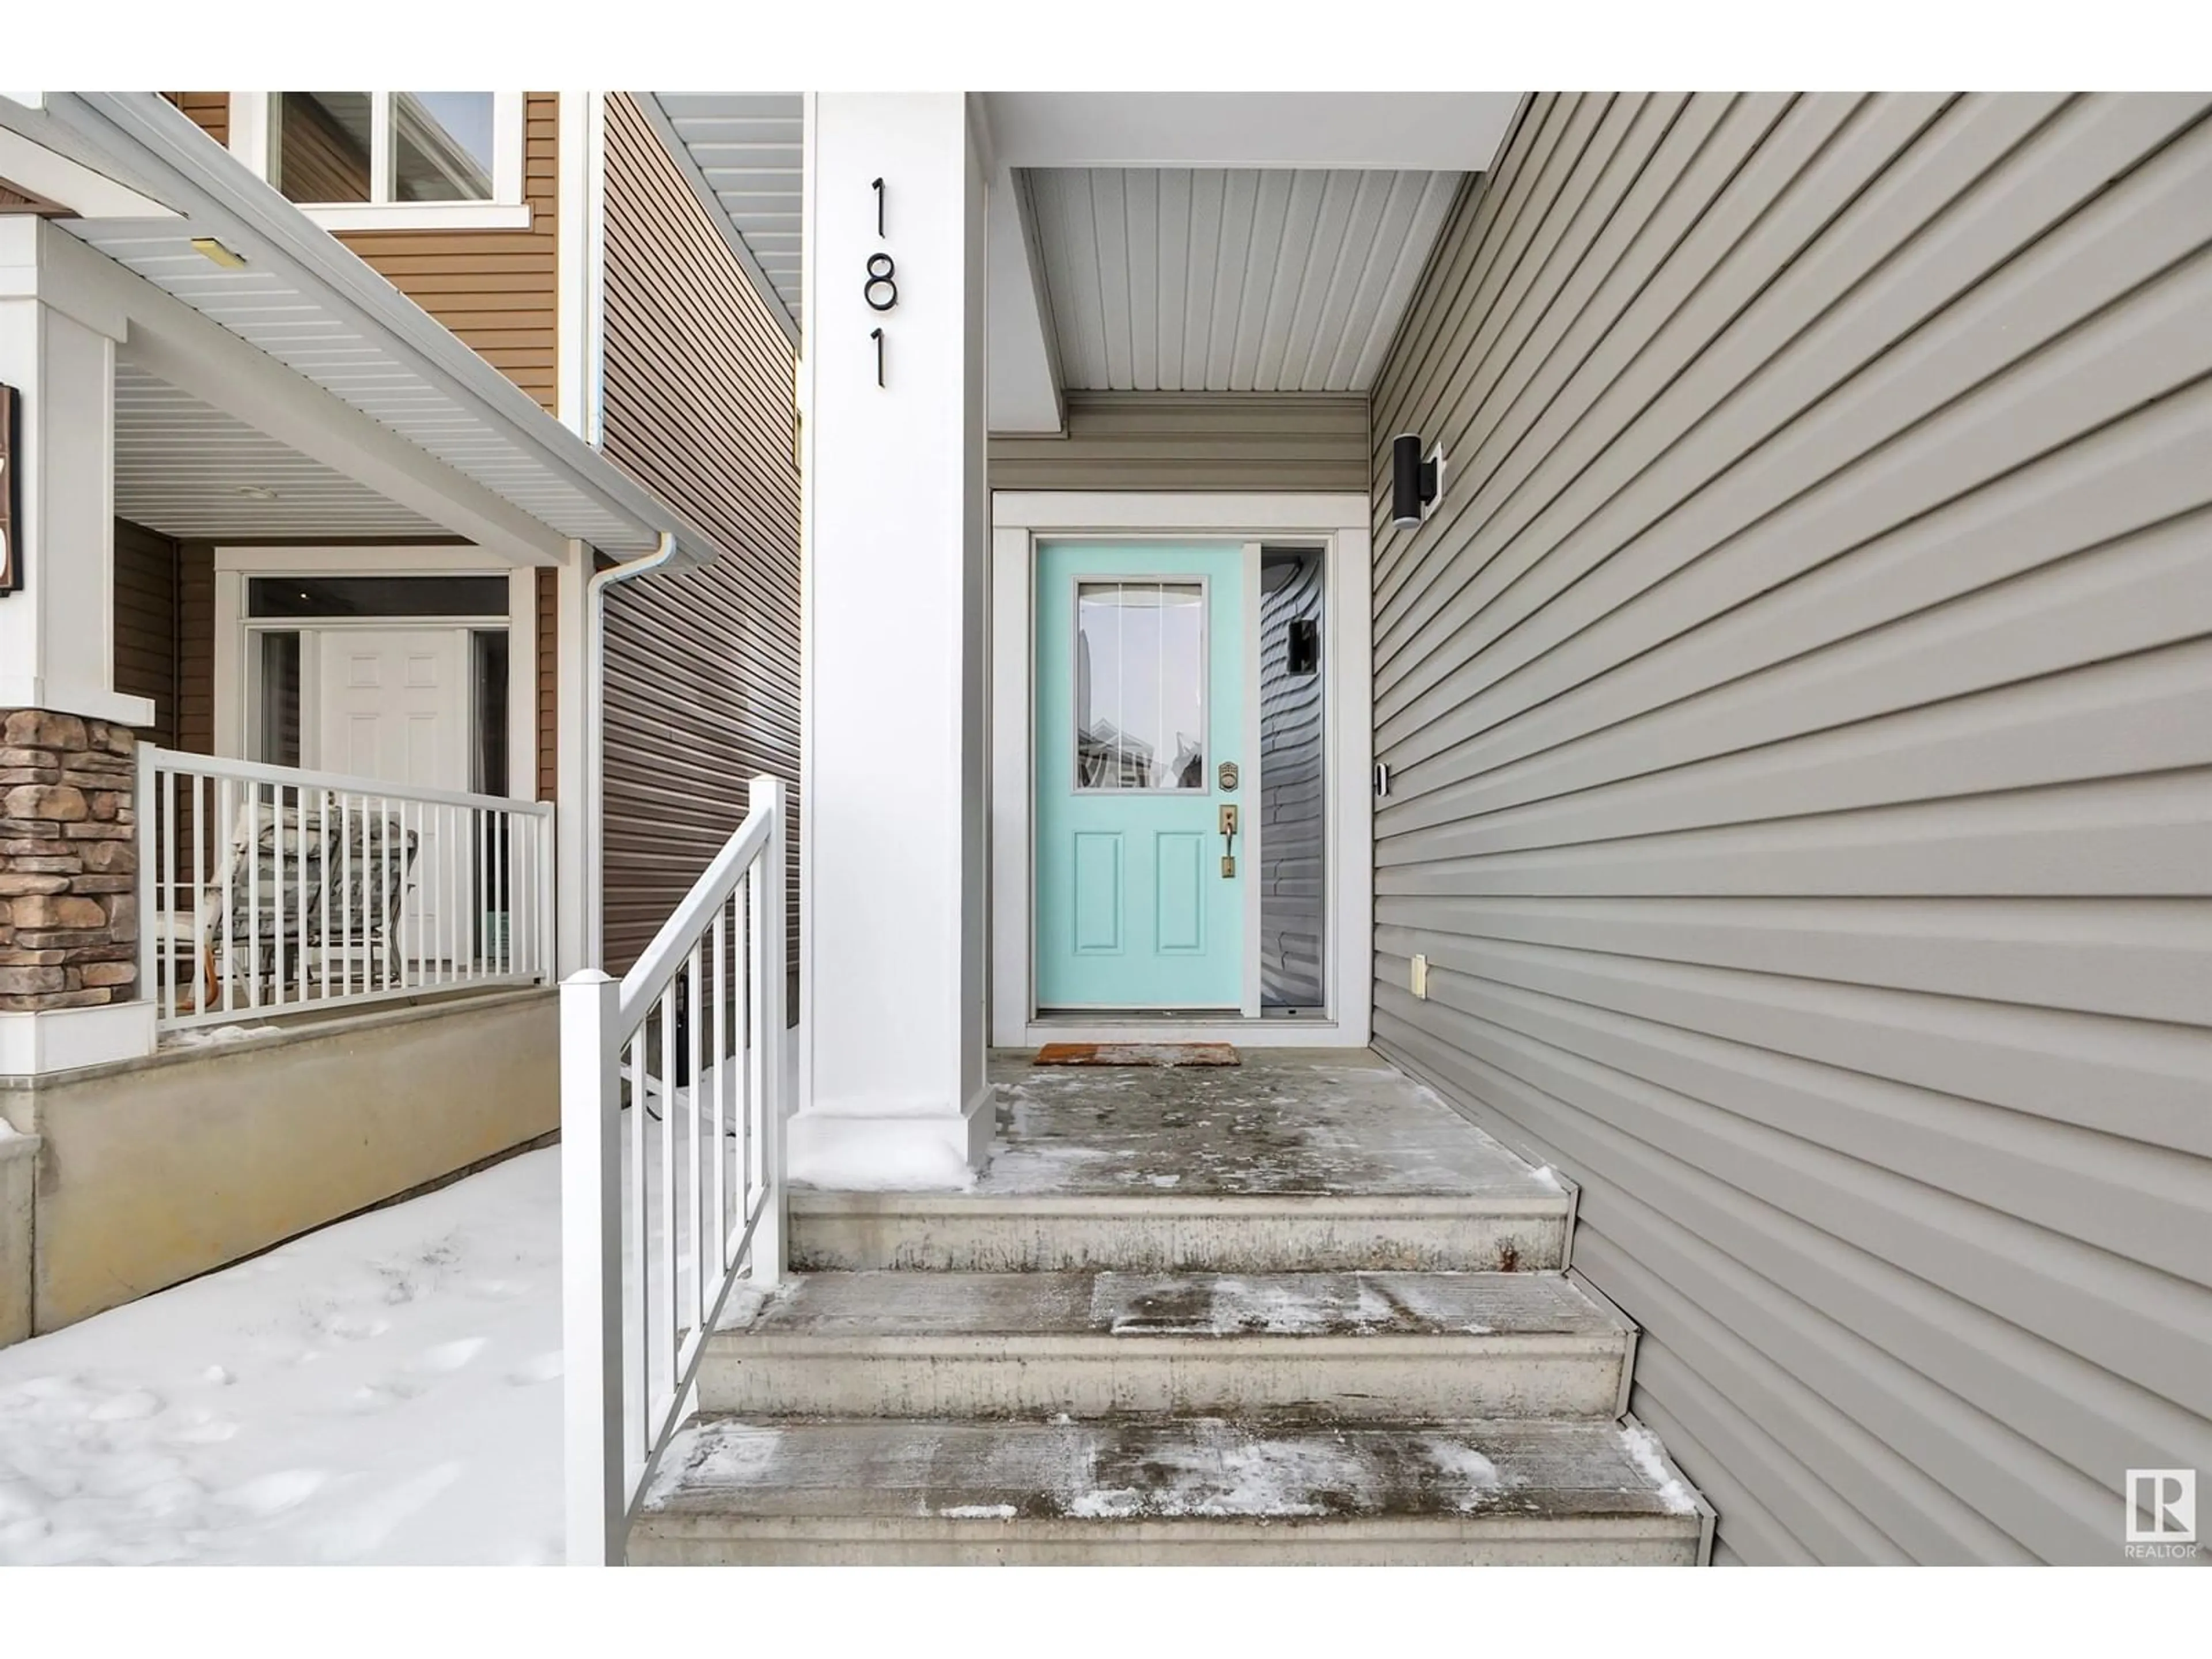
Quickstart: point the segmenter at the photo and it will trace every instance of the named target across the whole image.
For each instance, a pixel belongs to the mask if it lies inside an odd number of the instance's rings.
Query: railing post
[[[550,805],[538,818],[538,838],[536,860],[538,914],[536,929],[538,942],[538,976],[544,983],[553,983],[557,971],[557,841],[556,817],[559,808]]]
[[[161,992],[156,975],[157,955],[167,924],[158,889],[157,851],[157,749],[154,744],[141,742],[136,748],[133,807],[135,817],[135,889],[137,895],[138,939],[137,995],[155,1002],[157,1019],[161,1010]]]
[[[621,1565],[628,1506],[623,1462],[622,1360],[623,1273],[617,1057],[613,1042],[621,985],[599,970],[586,968],[563,981],[559,995],[564,1381],[564,1451],[567,1559],[570,1565]]]
[[[785,920],[787,833],[785,789],[781,779],[764,775],[752,779],[749,792],[749,809],[769,811],[770,831],[759,867],[763,878],[757,892],[751,963],[762,1020],[753,1036],[760,1049],[760,1072],[763,1084],[760,1101],[763,1167],[769,1188],[751,1248],[751,1277],[756,1284],[769,1288],[781,1284],[787,1269],[787,1188],[783,1122],[789,1103],[785,1097],[783,1053],[785,1041],[787,937]]]

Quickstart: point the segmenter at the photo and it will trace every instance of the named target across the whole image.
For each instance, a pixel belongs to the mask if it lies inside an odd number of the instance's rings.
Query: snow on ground
[[[550,1148],[526,1154],[428,1195],[314,1232],[255,1259],[0,1352],[0,1563],[492,1563],[556,1562],[561,1555],[559,1152]]]

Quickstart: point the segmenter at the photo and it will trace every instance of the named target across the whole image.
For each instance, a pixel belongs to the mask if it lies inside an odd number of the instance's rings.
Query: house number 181
[[[895,309],[899,299],[895,259],[889,252],[879,252],[870,255],[866,260],[863,298],[870,308],[880,314]],[[885,386],[885,332],[880,325],[870,331],[876,350],[877,382],[879,387]],[[875,197],[878,239],[884,235],[885,182],[880,176],[871,182]]]

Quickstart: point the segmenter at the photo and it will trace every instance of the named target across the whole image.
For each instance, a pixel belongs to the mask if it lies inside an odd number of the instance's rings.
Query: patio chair
[[[310,912],[307,971],[327,986],[329,980],[351,983],[356,973],[364,989],[397,983],[400,975],[399,922],[405,896],[410,890],[419,838],[416,831],[400,827],[384,813],[355,808],[332,815],[329,842],[322,851],[329,902]]]
[[[299,962],[302,940],[321,898],[322,850],[319,830],[312,820],[303,830],[299,810],[248,799],[237,808],[215,872],[199,884],[191,907],[177,906],[148,919],[173,978],[181,963],[190,960],[198,969],[200,1006],[215,998],[226,971],[235,973],[241,955],[252,983],[264,987],[273,1000],[280,946],[288,969]]]

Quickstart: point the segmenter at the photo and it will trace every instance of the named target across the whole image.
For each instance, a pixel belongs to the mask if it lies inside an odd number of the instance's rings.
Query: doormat
[[[1041,1066],[1236,1066],[1242,1064],[1234,1046],[1225,1042],[1145,1043],[1139,1042],[1052,1042],[1041,1048],[1033,1063]]]

